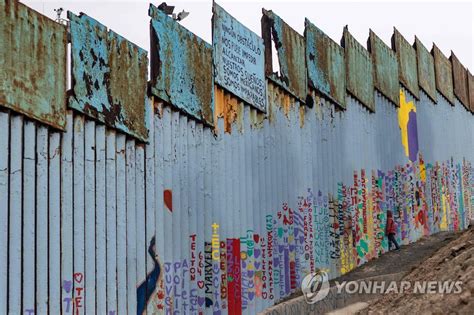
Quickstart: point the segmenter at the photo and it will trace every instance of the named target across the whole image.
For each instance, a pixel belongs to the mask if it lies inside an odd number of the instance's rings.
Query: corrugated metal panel
[[[212,68],[212,46],[192,33],[154,6],[150,4],[149,13],[151,20],[151,80],[152,84],[151,91],[154,95],[180,109],[199,120],[203,120],[209,124],[213,125],[213,103],[214,79]]]
[[[434,102],[435,104],[437,101],[437,97],[435,76],[435,72],[434,61],[433,57],[427,49],[415,35],[415,44],[417,60],[418,77],[419,85]]]
[[[342,40],[345,51],[346,61],[346,83],[348,91],[371,111],[375,112],[374,90],[373,69],[372,60],[368,51],[359,43],[356,40],[349,32],[348,28],[345,26]]]
[[[116,128],[143,141],[147,141],[150,116],[146,106],[147,98],[146,94],[147,82],[147,52],[112,31],[107,31],[107,27],[86,15],[82,13],[78,16],[68,11],[68,17],[70,21],[72,66],[72,89],[69,98],[69,106],[112,127]]]
[[[263,14],[262,21],[262,34],[265,46],[265,53],[266,75],[291,93],[304,103],[307,95],[307,78],[306,63],[301,61],[305,60],[305,51],[306,45],[304,37],[293,29],[277,15],[273,12],[262,9]],[[277,51],[279,66],[280,70],[278,75],[273,73],[272,64],[272,38]]]
[[[392,49],[388,46],[371,30],[370,31],[368,45],[368,49],[372,56],[374,71],[374,86],[385,96],[397,106],[399,106],[399,90],[398,67],[397,57]]]
[[[264,51],[265,51],[263,40],[235,19],[221,7],[214,2],[213,7],[213,50],[214,73],[216,83],[251,105],[262,111],[266,111],[266,92]]]
[[[469,110],[469,106],[470,102],[469,100],[468,81],[467,69],[464,67],[454,53],[455,52],[451,52],[450,61],[451,59],[452,70],[453,76],[454,94],[465,107]]]
[[[401,109],[395,108],[387,98],[376,94],[377,113],[371,114],[355,99],[349,96],[347,111],[337,111],[332,103],[313,95],[316,101],[314,108],[301,107],[289,93],[270,82],[268,106],[273,117],[259,122],[257,110],[240,102],[242,116],[231,123],[232,132],[217,132],[166,105],[160,104],[152,122],[153,138],[146,147],[132,138],[76,113],[68,113],[66,133],[57,133],[15,114],[0,112],[0,126],[13,141],[0,141],[0,184],[0,196],[6,196],[8,213],[20,213],[3,224],[3,236],[13,247],[36,238],[24,254],[35,252],[35,260],[24,261],[14,250],[0,256],[0,266],[7,270],[0,287],[9,287],[2,299],[10,299],[5,313],[43,308],[53,312],[62,306],[64,313],[80,314],[89,311],[112,313],[145,311],[152,313],[177,311],[258,313],[293,294],[307,273],[323,267],[334,278],[388,251],[388,245],[382,234],[387,211],[392,210],[400,229],[397,236],[402,243],[408,244],[437,231],[465,229],[472,214],[472,159],[474,147],[464,145],[473,142],[473,118],[460,106],[451,106],[442,97],[436,107],[423,93],[417,105],[405,89]],[[33,289],[40,282],[21,278],[26,269],[44,268],[45,261],[49,272],[41,279],[53,287],[56,282],[61,294],[48,293],[48,303],[21,293]],[[419,144],[414,153],[417,158],[410,161],[400,147],[405,132]],[[45,237],[44,220],[37,221],[36,208],[43,214],[48,200],[50,233]],[[57,253],[45,251],[44,239],[49,237],[48,246],[61,246]],[[230,94],[224,93],[217,102],[238,102]],[[219,130],[224,130],[225,116],[217,121]],[[25,229],[25,221],[35,228]],[[46,152],[47,138],[49,142],[49,157]],[[44,177],[46,168],[51,176]]]
[[[0,19],[2,27],[0,31],[0,106],[5,106],[15,111],[59,129],[65,129],[65,119],[66,101],[65,97],[66,85],[66,62],[67,32],[64,26],[55,22],[20,3],[13,0],[0,0]]]
[[[394,28],[394,33],[392,37],[392,48],[396,51],[399,68],[399,78],[401,83],[419,100],[419,88],[418,84],[417,63],[417,57],[415,49],[411,46],[409,42]]]
[[[307,19],[305,19],[306,58],[306,62],[308,71],[308,83],[311,88],[315,89],[343,108],[346,108],[345,66],[344,53],[344,49],[331,39],[327,35],[314,25]]]
[[[435,71],[436,85],[438,91],[454,106],[453,78],[452,80],[452,66],[448,58],[444,56],[440,49],[434,44],[433,45],[432,52],[434,60],[435,67]]]

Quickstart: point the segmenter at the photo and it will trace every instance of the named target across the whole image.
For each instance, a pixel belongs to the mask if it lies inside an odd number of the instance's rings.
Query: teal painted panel
[[[369,46],[368,47],[371,54],[374,68],[374,82],[375,88],[397,106],[399,106],[399,90],[398,67],[398,61],[395,52],[388,46],[370,29],[369,42]]]
[[[415,45],[417,57],[417,61],[418,77],[419,85],[426,93],[430,97],[433,102],[437,103],[437,97],[435,75],[434,61],[433,57],[427,49],[415,35]]]
[[[58,129],[64,130],[66,122],[66,97],[67,81],[66,74],[67,32],[66,27],[29,8],[18,1],[0,0],[0,105],[22,114]]]
[[[303,102],[305,101],[307,94],[307,75],[305,57],[305,51],[306,45],[304,37],[294,30],[277,15],[271,11],[267,11],[263,8],[262,29],[266,52],[265,59],[266,75],[278,84],[287,90]],[[272,37],[277,51],[280,70],[279,75],[274,74],[272,68],[272,61],[271,57],[272,47],[271,43],[268,39]]]
[[[371,56],[367,50],[359,43],[356,40],[350,33],[347,27],[345,26],[343,36],[343,45],[345,50],[346,64],[346,83],[348,92],[352,95],[370,110],[375,112],[374,90],[373,67]]]
[[[467,69],[463,66],[459,60],[453,52],[451,52],[451,56],[450,58],[452,66],[453,77],[454,93],[461,103],[469,110],[469,101],[468,82],[468,78]]]
[[[69,106],[107,125],[123,132],[142,141],[147,141],[151,116],[151,109],[148,102],[147,91],[147,75],[148,61],[147,52],[114,32],[92,18],[82,13],[78,16],[68,11],[70,22],[71,49],[72,65],[72,86],[69,98]]]
[[[323,95],[343,108],[346,108],[345,66],[344,49],[335,42],[306,18],[305,23],[306,55],[306,59],[308,75],[308,83],[310,87],[318,91]]]
[[[397,31],[399,30],[394,29],[394,33],[392,37],[392,47],[396,52],[399,68],[399,79],[403,86],[409,90],[418,100],[419,98],[419,88],[418,83],[417,64],[416,51],[402,35]]]
[[[449,60],[441,51],[434,43],[432,51],[435,67],[435,72],[436,86],[438,91],[453,105],[455,101],[453,88],[452,67],[451,63]]]
[[[214,75],[213,77],[212,46],[188,30],[156,7],[150,3],[149,12],[151,19],[151,40],[151,90],[152,94],[185,112],[196,119],[201,120],[211,125],[213,124]]]

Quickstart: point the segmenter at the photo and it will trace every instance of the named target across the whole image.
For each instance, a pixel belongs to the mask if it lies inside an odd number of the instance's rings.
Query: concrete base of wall
[[[267,309],[259,314],[268,315],[283,315],[316,314],[323,314],[337,310],[339,310],[351,305],[362,302],[366,302],[381,296],[381,294],[358,294],[360,293],[349,294],[344,290],[340,293],[338,293],[337,286],[335,285],[331,287],[326,298],[313,304],[308,304],[303,296],[284,302]],[[356,280],[357,282],[368,281],[400,281],[407,272],[398,272],[400,273],[388,274]]]

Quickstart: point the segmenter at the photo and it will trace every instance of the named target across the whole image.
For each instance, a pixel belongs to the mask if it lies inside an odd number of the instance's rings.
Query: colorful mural
[[[264,234],[260,235],[253,232],[250,226],[245,235],[218,240],[220,253],[214,257],[212,244],[216,241],[206,242],[204,253],[195,251],[195,246],[191,247],[190,257],[204,257],[205,290],[189,295],[196,300],[193,310],[199,313],[208,310],[218,314],[225,310],[230,314],[239,314],[249,309],[260,300],[277,300],[277,296],[282,297],[287,296],[299,287],[304,276],[318,268],[332,272],[332,277],[344,274],[358,266],[387,252],[388,246],[385,230],[387,211],[391,210],[399,228],[397,238],[403,244],[413,243],[423,236],[445,230],[457,231],[467,227],[469,219],[472,215],[473,171],[472,164],[466,160],[456,163],[452,160],[426,164],[419,153],[416,160],[387,171],[362,169],[354,172],[354,180],[350,186],[338,182],[336,194],[313,193],[311,187],[295,198],[299,208],[293,210],[285,202],[275,214],[266,214]],[[170,296],[177,302],[186,298],[180,290],[184,281],[194,281],[194,276],[184,271],[177,281],[167,281],[166,296]],[[165,274],[174,265],[176,275],[187,263],[183,261],[173,262],[165,262]],[[173,303],[166,309],[166,313],[173,313],[179,305]]]

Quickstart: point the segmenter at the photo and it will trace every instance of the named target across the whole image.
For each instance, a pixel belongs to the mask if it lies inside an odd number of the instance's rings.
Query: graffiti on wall
[[[385,224],[388,211],[392,211],[398,226],[397,238],[404,244],[415,242],[423,236],[445,230],[457,231],[467,227],[472,207],[472,164],[466,160],[456,163],[452,160],[425,164],[422,155],[418,153],[418,157],[404,165],[398,165],[389,171],[363,169],[354,172],[354,179],[351,185],[339,183],[335,194],[314,193],[311,188],[299,196],[295,196],[297,209],[292,209],[288,203],[283,203],[278,211],[266,215],[264,234],[258,235],[250,227],[244,235],[225,239],[213,238],[205,242],[204,253],[196,251],[196,244],[190,247],[191,262],[181,261],[165,263],[165,276],[173,267],[175,280],[167,279],[165,296],[174,295],[174,303],[165,311],[172,312],[180,303],[197,313],[207,309],[216,312],[224,310],[234,314],[250,308],[259,300],[275,300],[279,297],[287,296],[299,287],[304,276],[318,268],[335,271],[333,276],[344,274],[356,267],[387,252],[388,244],[385,235]],[[188,296],[182,292],[183,282],[196,281],[196,272],[203,272],[205,281],[197,286],[206,290],[193,292]],[[196,236],[191,234],[190,238],[195,244]]]

